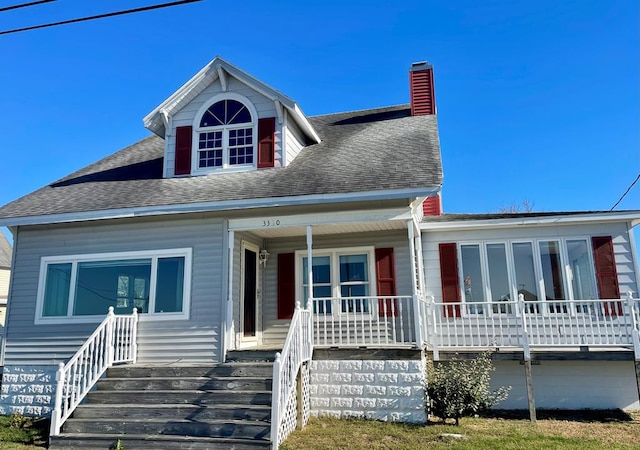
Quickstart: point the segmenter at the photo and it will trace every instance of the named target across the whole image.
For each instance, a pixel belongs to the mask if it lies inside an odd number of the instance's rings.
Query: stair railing
[[[55,436],[59,434],[63,423],[68,419],[75,409],[106,371],[110,367],[115,363],[135,363],[137,356],[137,330],[138,316],[136,307],[131,315],[114,315],[113,307],[109,307],[109,311],[106,317],[70,360],[65,364],[60,362],[56,375],[56,387],[54,408],[51,420],[50,435]]]
[[[273,370],[271,437],[272,448],[276,449],[297,426],[301,428],[306,422],[309,416],[310,407],[309,384],[309,372],[307,362],[311,361],[313,350],[313,339],[312,316],[310,309],[303,309],[298,301],[282,351],[276,354]]]

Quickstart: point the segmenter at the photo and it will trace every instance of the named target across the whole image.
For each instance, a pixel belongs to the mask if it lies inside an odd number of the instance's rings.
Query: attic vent
[[[423,115],[431,115],[436,114],[435,95],[434,89],[433,70],[432,66],[426,62],[418,62],[411,65],[410,72],[410,82],[411,112],[412,116]]]

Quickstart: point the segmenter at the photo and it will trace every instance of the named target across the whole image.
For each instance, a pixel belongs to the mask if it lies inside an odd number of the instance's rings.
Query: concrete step
[[[147,377],[143,378],[107,378],[100,381],[97,386],[99,391],[118,390],[191,390],[271,390],[272,386],[272,380],[268,379],[256,377],[196,377],[152,378]]]
[[[223,364],[204,366],[169,366],[147,365],[126,365],[113,367],[107,370],[107,378],[113,378],[172,377],[213,377],[238,376],[271,377],[273,372],[273,366],[272,362],[262,361],[250,361],[248,362],[228,362]]]
[[[165,404],[182,404],[205,405],[230,404],[261,405],[271,405],[271,391],[248,391],[184,390],[166,390],[144,391],[135,390],[105,391],[99,389],[88,393],[87,398],[87,404],[127,404],[136,403],[142,405]]]
[[[226,361],[229,362],[240,362],[244,361],[265,362],[273,362],[275,359],[275,354],[281,350],[252,350],[242,350],[228,351]]]
[[[63,429],[64,433],[116,434],[161,435],[193,436],[200,437],[214,437],[253,439],[269,439],[270,429],[270,423],[264,422],[236,420],[214,420],[204,421],[151,419],[125,420],[119,418],[111,419],[95,418],[93,419],[71,419],[66,422]]]
[[[231,438],[208,438],[188,436],[180,436],[117,434],[104,435],[100,434],[80,434],[70,433],[51,437],[49,450],[65,450],[78,449],[89,450],[98,449],[105,450],[113,448],[119,439],[123,447],[128,450],[248,450],[267,449],[271,448],[271,442],[264,440],[250,440]]]
[[[97,405],[85,404],[78,407],[73,415],[74,419],[118,418],[127,419],[177,419],[205,421],[210,420],[238,420],[269,421],[271,417],[271,406],[259,405],[252,406],[239,404],[213,405],[209,406],[187,405],[176,405],[172,404],[164,405],[143,405],[135,404]]]

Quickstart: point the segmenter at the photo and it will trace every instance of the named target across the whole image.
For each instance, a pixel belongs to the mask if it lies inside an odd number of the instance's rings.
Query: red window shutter
[[[192,126],[176,127],[175,159],[174,175],[186,175],[191,173],[192,145]]]
[[[460,302],[461,300],[459,285],[457,251],[456,243],[439,243],[439,249],[441,280],[443,302]],[[445,317],[461,317],[460,305],[450,306],[445,309]]]
[[[275,163],[275,118],[263,118],[258,120],[258,168],[274,167]]]
[[[396,287],[393,248],[375,248],[377,295],[381,297],[389,296],[392,297],[396,296]],[[398,306],[397,299],[378,299],[378,313],[380,317],[394,317],[398,315]]]
[[[285,254],[278,254],[278,261],[277,278],[278,286],[277,291],[278,319],[292,319],[295,306],[295,253],[287,253]]]
[[[620,293],[612,240],[611,236],[603,236],[599,237],[592,237],[592,243],[594,255],[596,277],[600,299],[620,299]],[[614,302],[605,303],[605,315],[622,315],[622,301]]]

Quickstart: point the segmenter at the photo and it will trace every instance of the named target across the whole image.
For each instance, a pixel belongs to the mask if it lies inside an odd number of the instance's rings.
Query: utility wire
[[[610,211],[613,211],[617,205],[621,202],[633,187],[640,179],[640,172],[636,178],[627,189],[623,195],[620,198],[614,205],[611,209]]]
[[[40,4],[52,2],[56,1],[58,0],[38,0],[40,1],[36,1],[5,7],[0,8],[0,12],[2,12],[10,10],[22,8],[39,5]]]
[[[182,0],[166,3],[153,5],[145,7],[119,11],[115,12],[92,16],[51,23],[9,30],[0,31],[0,35],[4,35],[14,33],[56,26],[86,21],[128,14],[152,10],[180,5],[190,3],[203,1],[201,0]]]

